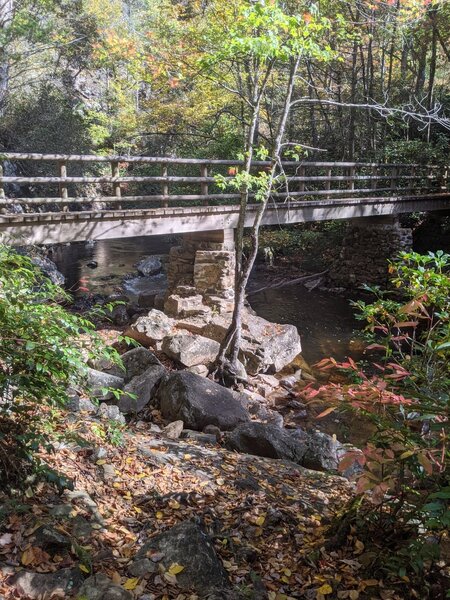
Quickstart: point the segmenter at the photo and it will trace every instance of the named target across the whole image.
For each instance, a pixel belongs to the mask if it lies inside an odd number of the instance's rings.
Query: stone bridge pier
[[[207,314],[216,313],[220,314],[232,312],[234,297],[234,280],[235,266],[234,229],[221,230],[184,234],[181,245],[171,248],[169,256],[168,271],[168,287],[164,304],[164,310],[168,315],[180,318],[199,317],[202,321]]]
[[[388,279],[388,269],[387,260],[393,258],[401,251],[406,251],[412,249],[412,229],[401,227],[397,216],[375,216],[373,217],[361,218],[350,221],[343,242],[339,258],[331,267],[329,275],[332,284],[338,287],[352,288],[357,287],[365,283],[386,286]]]

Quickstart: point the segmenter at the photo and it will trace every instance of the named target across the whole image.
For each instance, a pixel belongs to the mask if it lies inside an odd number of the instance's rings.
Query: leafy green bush
[[[91,358],[107,355],[109,359],[118,360],[115,351],[104,347],[99,337],[95,334],[93,325],[89,320],[68,312],[61,303],[69,298],[60,287],[51,283],[31,261],[28,257],[19,255],[9,247],[0,245],[0,478],[0,484],[23,482],[24,472],[29,472],[36,463],[35,453],[42,447],[51,449],[51,428],[57,409],[64,408],[68,398],[67,391],[70,386],[83,386],[86,363]]]
[[[350,452],[343,458],[340,468],[345,470],[357,463],[362,471],[357,478],[358,499],[350,508],[339,525],[346,538],[352,528],[355,535],[364,542],[371,576],[386,577],[400,585],[413,583],[423,599],[432,595],[435,583],[444,584],[445,577],[439,563],[441,542],[450,526],[450,489],[448,485],[450,377],[450,256],[440,252],[426,254],[402,253],[399,259],[390,264],[392,288],[388,291],[368,287],[376,296],[373,302],[355,302],[360,318],[367,322],[366,332],[370,343],[367,350],[378,353],[377,359],[363,366],[358,365],[352,360],[339,364],[334,359],[325,359],[317,366],[326,371],[338,369],[349,375],[344,383],[328,383],[317,390],[307,390],[306,395],[313,397],[319,394],[332,404],[322,415],[334,410],[349,410],[369,420],[373,425],[374,432],[362,452]]]

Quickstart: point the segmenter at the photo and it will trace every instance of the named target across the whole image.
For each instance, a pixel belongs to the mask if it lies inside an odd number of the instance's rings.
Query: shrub
[[[67,401],[67,391],[70,386],[82,386],[88,359],[102,355],[117,360],[116,352],[104,347],[91,322],[66,310],[62,303],[69,298],[60,287],[51,283],[27,257],[19,255],[9,247],[0,245],[0,479],[0,484],[23,482],[23,475],[37,465],[36,453],[41,448],[51,449],[51,428],[56,409],[63,408]]]
[[[347,373],[345,383],[328,383],[318,390],[308,389],[305,394],[311,398],[319,394],[329,400],[332,405],[321,414],[340,409],[353,411],[368,418],[374,424],[374,433],[362,452],[350,452],[342,461],[340,468],[344,470],[356,461],[362,469],[357,482],[358,499],[347,511],[337,528],[345,537],[352,527],[354,535],[364,541],[369,558],[370,576],[388,576],[399,585],[406,581],[410,589],[413,577],[421,598],[432,596],[435,584],[444,585],[444,576],[439,567],[440,544],[450,524],[448,473],[448,455],[450,379],[449,359],[450,355],[450,256],[439,252],[423,255],[404,253],[390,265],[392,288],[389,292],[369,287],[376,297],[374,302],[355,302],[360,318],[366,321],[366,332],[370,343],[367,350],[379,353],[377,360],[361,366],[350,360],[340,364],[332,359],[325,359],[317,366],[324,371],[337,369]]]

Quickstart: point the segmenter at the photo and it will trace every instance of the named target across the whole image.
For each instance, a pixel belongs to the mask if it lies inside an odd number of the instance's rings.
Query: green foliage
[[[344,519],[352,523],[359,538],[364,540],[366,547],[378,544],[382,551],[375,554],[371,563],[371,575],[387,575],[393,579],[412,577],[422,594],[427,594],[436,572],[436,562],[439,558],[440,542],[450,523],[448,477],[450,384],[449,355],[450,256],[440,252],[421,255],[412,252],[403,254],[389,266],[393,288],[386,291],[371,289],[376,295],[374,303],[356,302],[359,317],[367,322],[366,330],[371,343],[366,350],[382,354],[375,362],[362,367],[351,361],[339,364],[331,358],[320,362],[319,367],[326,371],[338,368],[349,375],[347,383],[329,384],[309,393],[313,397],[319,393],[338,409],[349,410],[371,421],[375,432],[362,452],[349,452],[342,460],[341,469],[345,470],[356,463],[362,469],[357,482],[357,490],[364,501],[352,507]]]
[[[105,348],[95,333],[93,324],[87,319],[68,312],[61,304],[67,297],[62,289],[55,285],[36,268],[28,257],[19,255],[9,247],[0,245],[0,318],[1,336],[0,359],[0,481],[20,479],[22,469],[36,464],[35,454],[42,446],[50,451],[52,427],[59,409],[64,407],[67,401],[67,391],[70,386],[83,387],[87,360],[103,356],[116,361],[118,356],[114,350]]]
[[[359,311],[358,318],[367,322],[366,332],[372,344],[372,348],[383,351],[385,359],[395,359],[409,372],[402,379],[402,385],[413,394],[433,398],[448,403],[450,395],[450,255],[439,252],[423,255],[413,252],[401,254],[398,260],[390,263],[389,268],[392,284],[397,292],[369,288],[376,296],[376,301],[369,303],[359,301],[354,304]]]

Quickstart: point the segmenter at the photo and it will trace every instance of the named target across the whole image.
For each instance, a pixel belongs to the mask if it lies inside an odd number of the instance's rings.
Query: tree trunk
[[[7,42],[0,46],[0,116],[3,112],[5,103],[9,87],[9,68],[8,45]],[[0,3],[0,30],[4,34],[9,27],[12,21],[14,10],[14,0],[2,0]]]
[[[238,361],[242,332],[242,320],[244,308],[245,294],[247,283],[257,256],[259,239],[259,230],[264,213],[271,195],[282,146],[282,142],[288,121],[296,75],[301,57],[297,57],[291,64],[289,80],[282,113],[277,129],[277,133],[271,158],[271,165],[266,190],[257,212],[251,231],[251,248],[249,256],[243,265],[242,254],[239,258],[238,253],[242,253],[242,247],[245,219],[245,215],[248,199],[248,190],[241,199],[241,203],[238,227],[236,234],[240,243],[236,247],[236,265],[240,265],[241,269],[236,271],[235,300],[232,321],[219,350],[215,365],[215,376],[224,385],[231,386],[237,383]],[[248,148],[246,168],[250,172],[253,148]],[[252,142],[253,138],[250,130],[248,140]]]

